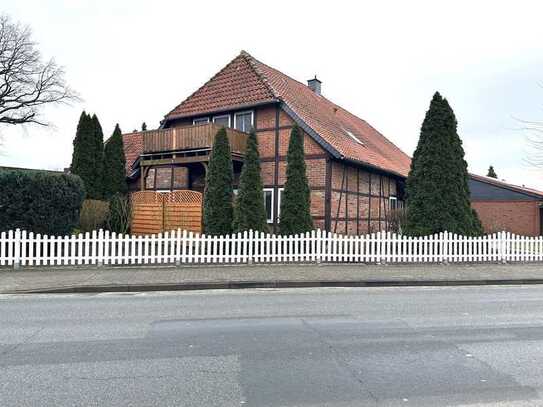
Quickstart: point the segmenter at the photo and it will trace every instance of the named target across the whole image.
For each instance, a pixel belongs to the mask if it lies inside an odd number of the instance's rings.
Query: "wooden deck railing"
[[[143,132],[144,148],[144,153],[163,152],[202,149],[211,148],[216,134],[220,130],[221,126],[211,123],[191,126],[171,128],[147,131]],[[245,133],[228,127],[226,130],[232,153],[244,154],[248,135]]]

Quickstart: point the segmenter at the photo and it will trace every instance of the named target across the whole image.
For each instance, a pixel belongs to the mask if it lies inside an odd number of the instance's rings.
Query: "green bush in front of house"
[[[16,229],[26,230],[30,232],[54,235],[64,235],[69,234],[78,226],[80,209],[85,196],[85,189],[82,181],[78,176],[63,174],[57,174],[37,171],[31,172],[16,170],[1,170],[0,175],[0,231],[6,231]]]
[[[313,222],[310,210],[310,190],[307,177],[303,145],[303,135],[299,127],[295,125],[291,131],[287,159],[286,180],[281,201],[279,230],[281,234],[287,235],[303,233],[313,230]]]
[[[267,222],[266,209],[264,203],[263,186],[261,176],[257,136],[253,129],[248,138],[244,161],[240,177],[239,187],[234,210],[234,223],[233,228],[234,232],[241,232],[247,230],[263,231],[268,231]]]
[[[467,164],[464,158],[464,152],[461,140],[457,132],[457,121],[453,111],[446,99],[436,92],[431,102],[422,126],[418,144],[413,156],[411,167],[406,183],[407,205],[407,219],[403,231],[407,234],[416,236],[427,235],[445,231],[466,235],[478,235],[482,233],[481,224],[475,212],[471,209],[468,182]]]
[[[229,142],[225,128],[221,128],[217,133],[214,141],[207,172],[204,195],[203,221],[205,234],[214,235],[226,235],[232,233],[233,215],[233,207],[232,203],[233,191],[233,167]]]

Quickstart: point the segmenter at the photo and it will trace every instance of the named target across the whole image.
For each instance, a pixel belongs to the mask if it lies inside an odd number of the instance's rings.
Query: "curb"
[[[218,282],[200,282],[153,284],[109,285],[89,285],[56,287],[25,290],[17,290],[1,292],[0,294],[50,294],[73,293],[96,293],[119,292],[137,292],[170,291],[249,289],[260,288],[307,288],[330,287],[413,287],[468,286],[525,285],[534,285],[543,284],[543,279],[496,279],[494,280],[405,280],[399,281],[389,280],[339,281],[290,281],[286,280],[276,281],[240,281]]]

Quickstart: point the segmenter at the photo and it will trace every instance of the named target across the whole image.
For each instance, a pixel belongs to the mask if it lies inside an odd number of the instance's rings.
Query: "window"
[[[230,115],[226,115],[215,116],[214,115],[213,120],[214,123],[224,127],[231,127],[230,124]]]
[[[273,200],[274,190],[271,188],[264,188],[263,190],[264,194],[263,198],[266,212],[267,222],[269,223],[273,223]]]
[[[263,191],[263,196],[265,209],[266,213],[267,223],[273,223],[273,200],[274,192],[273,188],[264,188]],[[238,195],[238,189],[233,189],[233,192],[234,200],[236,200]]]
[[[170,190],[172,185],[172,167],[156,167],[155,188],[158,190]]]
[[[236,113],[235,116],[235,128],[238,130],[245,132],[249,132],[253,126],[253,111],[247,111],[245,112]]]
[[[147,171],[147,175],[145,181],[145,188],[148,189],[154,189],[155,187],[155,170],[156,169],[152,168]]]
[[[390,196],[389,199],[389,208],[392,210],[394,210],[399,208],[397,197],[393,196]]]
[[[209,119],[208,117],[205,117],[201,118],[193,119],[193,125],[205,124],[209,123]]]
[[[174,167],[173,170],[173,188],[176,189],[187,189],[188,187],[188,168],[186,167]]]

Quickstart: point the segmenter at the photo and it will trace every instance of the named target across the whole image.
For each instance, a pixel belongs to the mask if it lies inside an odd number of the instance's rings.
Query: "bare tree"
[[[66,84],[63,69],[57,65],[53,59],[43,63],[41,55],[31,37],[31,31],[29,27],[11,21],[7,15],[0,15],[0,124],[10,124],[14,125],[28,123],[47,125],[46,121],[42,120],[39,115],[40,108],[44,105],[69,102],[78,99],[76,93]]]
[[[528,155],[525,160],[530,166],[538,168],[543,168],[543,123],[539,122],[521,121],[525,125],[524,130],[529,132],[530,134],[527,138],[529,150]]]

